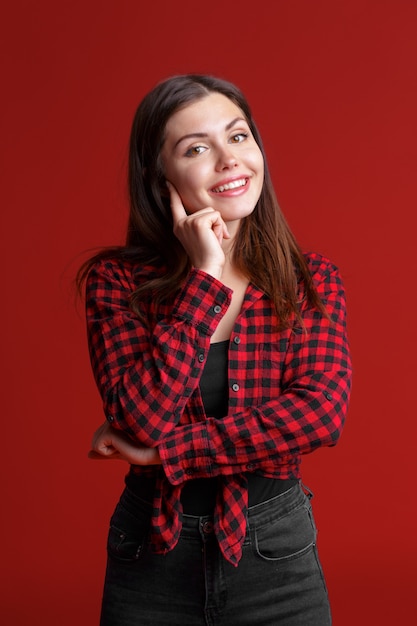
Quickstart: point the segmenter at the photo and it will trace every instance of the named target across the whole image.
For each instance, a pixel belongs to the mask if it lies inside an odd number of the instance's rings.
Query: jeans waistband
[[[286,491],[271,499],[248,508],[247,516],[248,520],[248,530],[253,526],[260,526],[285,515],[305,502],[306,498],[310,498],[314,495],[299,482]],[[191,536],[195,536],[211,534],[214,529],[213,520],[213,516],[196,516],[184,514],[182,517],[182,531],[184,535]]]

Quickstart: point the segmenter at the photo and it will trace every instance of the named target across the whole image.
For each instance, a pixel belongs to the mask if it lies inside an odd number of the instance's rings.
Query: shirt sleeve
[[[131,278],[113,261],[101,261],[90,270],[86,286],[86,308],[87,328],[90,356],[94,375],[103,403],[105,415],[112,426],[121,429],[144,445],[152,447],[158,445],[163,437],[173,429],[180,419],[186,403],[199,381],[212,334],[230,302],[232,291],[212,277],[198,270],[192,270],[188,279],[167,311],[152,322],[146,319],[142,321],[130,309],[129,298],[133,290]]]
[[[304,304],[302,314],[305,328],[292,330],[284,367],[282,391],[275,398],[258,406],[252,406],[221,419],[209,418],[202,422],[177,427],[164,439],[159,449],[165,472],[171,484],[178,484],[190,478],[224,475],[257,470],[273,473],[277,466],[293,455],[309,453],[321,446],[333,446],[340,437],[347,409],[351,384],[351,362],[346,330],[345,293],[337,267],[331,266],[323,274],[316,288],[329,314],[330,320],[320,312]],[[269,376],[266,369],[262,376]]]

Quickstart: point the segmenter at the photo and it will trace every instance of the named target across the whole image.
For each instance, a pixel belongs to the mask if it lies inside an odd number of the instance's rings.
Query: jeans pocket
[[[109,556],[121,561],[137,561],[140,557],[144,544],[143,537],[138,537],[114,526],[110,526],[108,537],[107,548]]]
[[[149,507],[126,490],[125,490],[114,512],[110,521],[110,526],[107,543],[107,549],[109,556],[119,561],[128,562],[136,561],[143,555],[149,534],[150,522],[150,518]]]
[[[258,557],[268,561],[283,562],[300,557],[312,549],[315,545],[317,532],[311,510],[311,505],[307,502],[294,509],[284,516],[275,519],[261,526],[252,528],[252,538],[253,548]]]

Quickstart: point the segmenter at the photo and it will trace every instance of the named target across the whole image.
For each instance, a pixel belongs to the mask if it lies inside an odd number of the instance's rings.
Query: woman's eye
[[[234,143],[240,143],[244,141],[248,136],[248,134],[246,133],[240,133],[233,135],[231,138],[231,142]]]
[[[203,153],[207,148],[199,145],[200,146],[193,146],[186,151],[185,156],[190,156],[188,157],[196,156]]]

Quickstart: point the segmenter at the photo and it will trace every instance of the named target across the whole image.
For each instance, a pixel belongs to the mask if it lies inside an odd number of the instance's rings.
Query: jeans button
[[[213,522],[209,521],[205,521],[202,525],[202,529],[204,534],[210,534],[213,532],[214,528]]]

